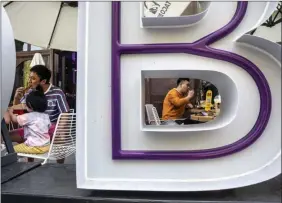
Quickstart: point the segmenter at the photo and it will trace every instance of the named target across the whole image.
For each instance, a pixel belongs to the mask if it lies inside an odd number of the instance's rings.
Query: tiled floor
[[[20,199],[22,203],[31,203],[35,202],[46,203],[96,203],[100,202],[123,203],[127,202],[144,203],[181,203],[179,202],[186,203],[232,203],[238,202],[245,203],[277,203],[281,202],[281,176],[279,176],[266,182],[246,187],[238,188],[230,190],[226,190],[199,192],[158,192],[124,191],[111,191],[89,190],[84,190],[76,188],[76,168],[74,164],[45,164],[45,165],[37,168],[25,174],[6,183],[1,186],[2,198],[2,202],[16,202]],[[52,178],[50,178],[50,174],[52,174]]]
[[[75,154],[72,154],[72,155],[68,157],[65,159],[65,163],[63,164],[75,164],[76,163],[75,158]],[[56,163],[56,161],[48,161],[48,163]]]

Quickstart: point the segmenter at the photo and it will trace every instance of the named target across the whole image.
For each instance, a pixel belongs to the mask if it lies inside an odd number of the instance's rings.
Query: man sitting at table
[[[48,103],[47,110],[44,112],[49,115],[50,120],[52,124],[49,131],[49,135],[53,135],[55,128],[57,120],[60,114],[63,113],[69,112],[69,108],[64,92],[58,87],[56,87],[50,83],[51,72],[46,66],[40,65],[34,65],[30,70],[29,82],[30,90],[26,93],[24,93],[24,89],[25,88],[21,87],[17,89],[14,97],[13,105],[17,105],[22,104],[25,108],[25,99],[28,94],[39,85],[41,86],[47,99],[47,105]],[[24,132],[22,128],[14,130],[10,135],[12,142],[16,142],[20,143],[24,142]],[[9,124],[11,120],[6,113],[4,118],[6,123]],[[56,161],[59,163],[63,163],[64,159]]]
[[[183,118],[184,113],[187,106],[191,108],[193,108],[193,106],[190,102],[194,95],[194,91],[190,89],[189,83],[190,79],[188,78],[179,78],[177,81],[177,87],[170,90],[167,94],[164,100],[163,104],[162,119],[165,120],[175,120]],[[184,124],[189,124],[189,118],[184,122]]]

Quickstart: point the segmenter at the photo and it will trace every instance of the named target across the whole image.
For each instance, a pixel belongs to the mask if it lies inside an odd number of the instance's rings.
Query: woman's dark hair
[[[51,76],[51,72],[46,66],[42,65],[37,65],[33,66],[30,70],[30,72],[33,72],[37,74],[40,79],[40,81],[45,80],[46,80],[46,84],[49,84]]]
[[[47,107],[47,100],[44,94],[43,90],[41,86],[37,86],[37,88],[28,94],[26,98],[26,103],[27,107],[31,109],[36,112],[40,112],[42,113],[46,111]]]

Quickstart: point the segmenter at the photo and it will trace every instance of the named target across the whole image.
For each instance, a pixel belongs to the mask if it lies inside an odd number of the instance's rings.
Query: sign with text
[[[182,15],[182,14],[189,5],[192,2],[186,1],[188,2],[173,2],[167,1],[163,2],[151,1],[147,1],[145,2],[144,3],[144,16],[147,17],[177,17]]]

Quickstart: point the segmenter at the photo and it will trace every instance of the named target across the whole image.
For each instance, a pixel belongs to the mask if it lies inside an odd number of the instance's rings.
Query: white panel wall
[[[77,182],[79,188],[95,189],[177,191],[215,190],[219,189],[239,187],[263,181],[281,173],[280,159],[281,147],[281,77],[281,64],[268,54],[251,46],[239,45],[232,41],[240,33],[253,26],[264,11],[266,2],[259,3],[249,2],[248,12],[241,25],[231,35],[216,43],[212,46],[221,49],[228,50],[246,57],[258,66],[265,75],[269,83],[273,97],[272,104],[274,108],[268,125],[262,136],[250,147],[242,151],[226,157],[208,160],[184,161],[112,160],[111,125],[111,14],[111,2],[106,2],[80,3],[79,20],[79,38],[78,95],[77,172]],[[259,103],[258,90],[250,76],[240,68],[230,63],[184,54],[156,54],[152,55],[138,55],[122,56],[121,63],[121,81],[122,149],[201,149],[222,146],[233,142],[243,137],[251,129],[258,115]],[[230,123],[223,128],[208,131],[168,133],[156,132],[145,132],[140,129],[140,98],[141,70],[209,70],[222,72],[232,79],[237,88],[238,100],[237,113]],[[177,30],[167,30],[149,31],[140,28],[138,16],[139,8],[139,2],[122,3],[122,33],[121,38],[122,43],[155,43],[192,42],[223,26],[233,15],[236,5],[232,2],[213,2],[210,10],[203,22],[194,27]]]

